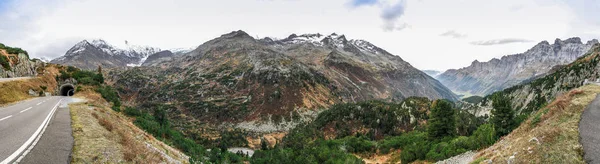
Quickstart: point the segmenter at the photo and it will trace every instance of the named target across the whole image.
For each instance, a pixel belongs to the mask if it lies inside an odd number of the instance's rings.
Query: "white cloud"
[[[384,31],[390,32],[395,31],[399,31],[403,30],[407,28],[411,28],[411,26],[409,24],[405,23],[388,22],[385,22],[383,26],[382,26]]]
[[[468,35],[457,32],[453,30],[450,30],[445,32],[441,34],[439,35],[441,36],[455,38],[466,38]]]
[[[503,39],[496,39],[490,40],[476,41],[470,42],[471,44],[476,45],[489,46],[494,45],[498,45],[516,43],[521,43],[534,42],[531,40],[515,38],[505,38]]]
[[[164,49],[196,46],[230,31],[241,29],[253,36],[262,36],[285,37],[292,33],[335,33],[346,34],[347,38],[365,39],[401,57],[418,68],[442,70],[467,66],[474,60],[485,61],[494,57],[526,51],[539,41],[580,36],[584,39],[590,39],[599,35],[592,35],[597,28],[588,21],[591,17],[584,17],[563,2],[555,0],[516,0],[494,1],[468,0],[455,1],[439,0],[380,0],[376,3],[371,0],[367,0],[369,5],[362,7],[348,8],[349,0],[304,0],[300,1],[280,0],[172,0],[167,2],[154,0],[12,0],[18,2],[18,7],[0,11],[0,20],[9,20],[9,25],[5,22],[0,23],[0,34],[4,43],[24,48],[34,56],[56,57],[66,52],[71,45],[84,38],[102,38],[112,43],[121,43],[128,39],[129,43],[156,46]],[[526,43],[485,46],[472,45],[471,42],[491,40],[498,38],[519,38],[535,41]],[[448,35],[453,37],[440,37],[449,29],[453,29],[456,35]],[[464,36],[469,38],[457,39],[452,38]],[[514,10],[515,6],[520,6],[518,10]]]

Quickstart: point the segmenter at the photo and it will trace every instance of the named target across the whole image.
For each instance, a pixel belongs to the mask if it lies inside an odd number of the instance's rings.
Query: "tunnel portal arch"
[[[75,92],[75,86],[71,84],[64,84],[60,86],[60,95],[63,96],[73,96],[73,95]]]

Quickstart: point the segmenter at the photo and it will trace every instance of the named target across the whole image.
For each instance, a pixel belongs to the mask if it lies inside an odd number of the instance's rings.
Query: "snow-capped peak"
[[[315,33],[317,34],[305,34],[299,35],[293,34],[286,38],[281,40],[278,40],[286,44],[290,44],[307,43],[312,43],[318,45],[322,45],[321,40],[322,42],[323,36],[323,35],[319,33]]]
[[[128,57],[139,58],[143,58],[155,53],[162,51],[158,48],[157,48],[146,46],[142,46],[129,44],[128,40],[123,42],[126,44],[120,45],[112,45],[101,39],[91,40],[91,44],[103,51],[112,56],[117,55],[124,55]]]
[[[87,47],[94,46],[87,41],[88,40],[84,40],[82,41],[81,41],[76,44],[70,49],[67,52],[64,56],[72,56],[77,54],[85,50],[86,50]]]
[[[348,42],[345,36],[346,35],[339,35],[335,33],[333,33],[323,39],[322,42],[328,45],[330,45],[337,48],[342,48]]]
[[[292,34],[284,39],[274,39],[267,37],[260,40],[271,43],[273,42],[281,44],[292,44],[311,43],[318,46],[329,46],[335,48],[343,48],[348,45],[354,46],[360,50],[363,51],[375,54],[383,53],[380,48],[379,48],[367,41],[359,39],[347,40],[346,36],[342,34],[333,33],[326,36],[319,33],[315,33],[311,34],[304,34],[300,35]]]
[[[109,43],[102,39],[95,39],[91,40],[84,40],[80,42],[75,45],[62,57],[55,60],[64,60],[64,57],[73,56],[79,55],[84,52],[88,49],[96,49],[101,51],[111,56],[117,56],[126,57],[133,61],[133,62],[127,65],[141,65],[148,56],[161,51],[161,49],[153,47],[136,45],[131,45],[128,41],[124,41],[123,44],[114,45]]]
[[[351,40],[350,43],[358,48],[362,51],[365,51],[370,52],[375,54],[379,54],[379,48],[367,41],[358,39],[360,40]]]
[[[181,55],[192,51],[197,48],[195,47],[192,47],[188,48],[175,48],[168,50],[170,51],[175,55]]]

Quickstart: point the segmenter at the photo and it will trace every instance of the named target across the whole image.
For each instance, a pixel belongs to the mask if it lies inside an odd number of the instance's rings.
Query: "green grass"
[[[0,55],[0,65],[6,70],[11,70],[10,64],[8,58],[6,56],[2,55]]]

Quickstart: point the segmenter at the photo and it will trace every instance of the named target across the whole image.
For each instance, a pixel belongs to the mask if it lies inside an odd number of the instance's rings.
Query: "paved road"
[[[69,109],[59,107],[59,103],[66,97],[43,97],[24,101],[11,106],[0,108],[0,164],[9,163],[19,161],[22,163],[68,163],[72,145],[72,138],[70,124]],[[61,131],[56,128],[63,128]]]
[[[598,94],[591,104],[588,105],[582,115],[581,120],[579,124],[579,131],[581,139],[580,141],[583,146],[584,150],[584,160],[589,164],[600,164],[600,94]]]
[[[18,77],[14,78],[0,78],[0,82],[5,82],[10,81],[21,80],[30,79],[33,77]]]

